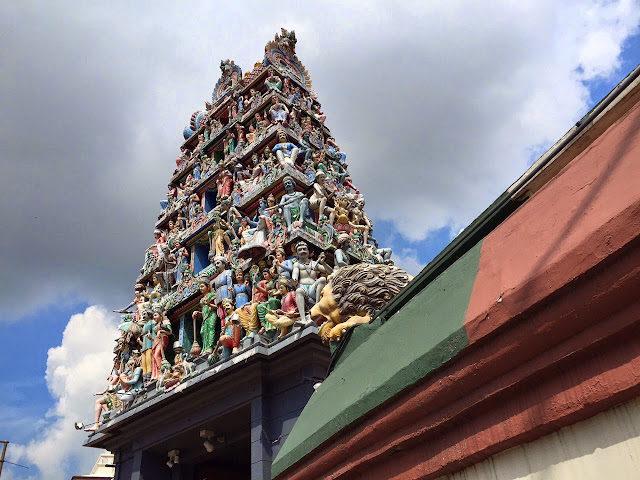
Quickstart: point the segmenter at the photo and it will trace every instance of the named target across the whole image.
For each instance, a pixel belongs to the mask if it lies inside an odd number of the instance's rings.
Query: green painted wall
[[[420,380],[462,351],[468,344],[464,320],[478,269],[481,241],[444,272],[413,297],[408,303],[383,324],[377,320],[370,325],[357,327],[334,370],[313,395],[298,419],[272,466],[272,477],[277,476],[334,435],[379,405]]]

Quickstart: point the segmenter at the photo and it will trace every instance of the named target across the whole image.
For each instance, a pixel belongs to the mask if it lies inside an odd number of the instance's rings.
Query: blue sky
[[[2,223],[8,226],[1,244],[3,269],[0,332],[6,343],[0,354],[4,369],[0,376],[0,440],[10,440],[9,460],[30,466],[29,471],[5,465],[3,478],[43,478],[43,468],[65,478],[89,471],[99,452],[81,448],[85,435],[72,430],[74,420],[87,422],[92,416],[93,392],[104,388],[118,318],[109,311],[128,304],[145,247],[153,242],[152,228],[180,141],[181,130],[193,110],[202,107],[219,75],[219,59],[231,57],[248,70],[261,56],[263,46],[281,26],[296,29],[299,57],[308,68],[331,129],[348,158],[354,183],[364,192],[380,246],[392,246],[397,264],[416,274],[545,151],[640,62],[637,1],[569,3],[557,8],[555,2],[503,6],[495,11],[449,1],[418,6],[400,22],[389,3],[375,2],[365,11],[331,2],[314,3],[304,12],[261,11],[236,13],[259,25],[245,36],[213,38],[203,3],[201,19],[167,2],[153,12],[119,3],[79,11],[62,3],[54,13],[27,4],[0,6],[0,23],[10,45],[0,83],[8,93],[2,100],[3,111],[12,112],[3,136],[3,191],[21,207],[3,210]],[[335,21],[323,23],[323,8],[336,8]]]

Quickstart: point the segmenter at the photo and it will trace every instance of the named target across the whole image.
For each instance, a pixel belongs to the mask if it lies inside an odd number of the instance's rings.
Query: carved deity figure
[[[338,247],[334,253],[334,262],[336,270],[349,265],[349,257],[347,253],[349,246],[350,237],[347,233],[342,233],[338,236],[337,243]]]
[[[293,219],[295,215],[301,222],[304,221],[309,205],[309,201],[302,192],[295,191],[295,183],[290,176],[285,176],[283,179],[283,184],[286,194],[281,198],[280,205],[283,209],[283,213],[287,226],[288,232],[291,232],[293,227]]]
[[[213,345],[217,342],[217,338],[219,334],[219,325],[215,302],[216,294],[212,291],[211,286],[208,280],[202,279],[199,286],[202,297],[200,301],[201,309],[200,316],[202,317],[201,334],[203,345],[203,354],[210,354],[213,350]]]
[[[212,256],[210,253],[210,257],[215,267],[217,274],[213,280],[216,296],[215,302],[218,310],[218,314],[223,324],[226,314],[222,306],[222,300],[226,298],[233,300],[233,280],[232,271],[228,269],[227,260],[224,256],[218,255]]]
[[[286,258],[285,251],[282,247],[278,247],[276,250],[272,265],[272,275],[277,278],[282,278],[290,280],[292,275],[294,262],[298,260],[294,257],[288,259]]]
[[[233,286],[233,291],[235,300],[235,304],[236,308],[239,308],[250,302],[251,296],[251,288],[249,284],[248,280],[245,280],[244,273],[242,269],[236,269],[234,273],[235,282]]]
[[[215,220],[210,231],[207,234],[209,239],[210,251],[215,253],[215,255],[223,255],[225,252],[225,242],[229,249],[231,246],[231,240],[228,232],[231,231],[235,238],[235,233],[223,219],[216,217]]]
[[[312,210],[318,214],[318,218],[325,214],[325,210],[333,213],[333,209],[326,206],[331,195],[326,186],[326,175],[324,171],[320,170],[315,172],[315,181],[313,187],[313,193],[309,201],[309,205]]]
[[[300,316],[297,307],[295,290],[289,281],[282,276],[278,281],[278,287],[282,298],[281,303],[281,308],[277,309],[268,309],[264,320],[274,327],[280,329],[280,333],[277,338],[281,338],[287,333],[289,328]]]
[[[278,96],[273,96],[273,103],[269,110],[270,116],[273,123],[281,123],[287,127],[287,121],[289,114],[289,109],[283,104],[281,104]]]
[[[121,389],[115,393],[120,403],[130,404],[136,397],[144,392],[143,371],[141,367],[137,365],[137,359],[132,356],[126,366],[126,372],[120,374],[119,381]]]
[[[156,309],[153,314],[153,319],[155,323],[154,330],[155,336],[153,344],[152,357],[152,372],[151,379],[153,380],[160,376],[162,364],[168,364],[168,363],[165,357],[165,351],[169,342],[169,336],[172,335],[172,329],[169,320],[164,317],[164,315],[160,309]]]
[[[274,152],[280,165],[283,166],[288,165],[294,167],[296,159],[300,150],[299,147],[292,143],[287,141],[287,135],[283,130],[279,130],[278,135],[279,143],[275,145],[272,151]]]
[[[368,237],[373,227],[371,222],[364,211],[365,200],[362,195],[355,200],[351,210],[351,222],[357,226],[355,227],[362,231],[364,244],[367,245],[368,243]]]
[[[269,72],[267,79],[265,80],[265,84],[267,88],[267,91],[271,91],[273,90],[280,91],[282,88],[282,82],[281,78],[276,75],[274,75],[273,70],[272,68]]]
[[[296,294],[296,302],[300,316],[301,321],[306,321],[306,303],[315,304],[320,300],[322,290],[326,284],[326,278],[319,275],[322,274],[328,275],[332,273],[332,269],[324,260],[324,253],[321,253],[316,261],[309,259],[308,245],[303,241],[296,243],[295,250],[299,260],[294,265],[292,276],[292,280],[297,283]]]

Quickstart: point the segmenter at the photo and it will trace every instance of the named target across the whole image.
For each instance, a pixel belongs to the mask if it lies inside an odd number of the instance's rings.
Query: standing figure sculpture
[[[226,316],[226,312],[222,306],[222,300],[229,298],[233,302],[233,278],[232,271],[227,266],[227,258],[217,255],[212,257],[212,263],[214,264],[217,274],[213,281],[215,290],[215,303],[217,307],[217,312],[224,329],[224,321]]]
[[[251,296],[251,289],[248,280],[245,280],[244,273],[242,269],[236,269],[234,273],[235,273],[235,283],[233,286],[233,290],[235,301],[235,307],[239,308],[250,302]]]
[[[216,294],[212,291],[210,283],[207,279],[202,279],[199,286],[202,297],[200,301],[201,308],[202,324],[200,331],[203,344],[202,347],[202,354],[210,354],[213,350],[213,346],[216,342],[220,331],[218,317],[215,304]]]
[[[154,331],[155,335],[152,353],[152,371],[151,380],[154,380],[160,376],[162,365],[168,363],[165,357],[165,351],[169,343],[169,336],[172,335],[172,330],[171,325],[168,319],[164,318],[162,311],[158,307],[153,314],[153,319],[155,323]]]
[[[183,271],[186,266],[189,265],[189,251],[186,247],[186,243],[181,242],[178,249],[177,256],[177,265],[175,271],[176,283],[180,283],[183,278]]]
[[[152,367],[152,351],[156,335],[154,331],[155,323],[152,311],[147,309],[143,313],[143,319],[145,322],[141,335],[142,367],[143,369],[144,381],[147,382],[151,379]]]
[[[222,351],[222,359],[225,360],[229,358],[232,354],[237,352],[237,347],[241,339],[241,333],[242,327],[238,315],[234,315],[234,308],[231,299],[227,298],[221,302],[220,307],[223,308],[228,319],[214,348],[214,356],[221,347]]]
[[[306,301],[313,305],[320,300],[322,290],[326,284],[326,278],[318,275],[322,274],[328,275],[332,273],[332,269],[324,260],[324,253],[321,253],[316,261],[309,259],[309,251],[308,246],[304,241],[300,241],[295,246],[295,250],[298,257],[298,261],[294,265],[292,276],[292,280],[297,283],[296,294],[296,302],[300,316],[301,322],[307,321],[306,310]]]
[[[215,255],[223,255],[225,252],[225,242],[230,249],[231,245],[231,240],[228,233],[229,229],[233,233],[235,238],[235,233],[224,220],[218,217],[213,223],[212,228],[208,233],[210,251],[215,253]]]

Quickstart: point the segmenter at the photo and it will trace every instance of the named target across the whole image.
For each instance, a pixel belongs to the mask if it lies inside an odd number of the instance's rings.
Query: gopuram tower
[[[109,384],[96,403],[96,422],[85,445],[109,449],[115,454],[116,479],[270,478],[270,466],[318,381],[322,383],[330,361],[329,342],[337,342],[353,324],[368,322],[410,279],[404,272],[392,266],[390,249],[377,247],[371,222],[364,211],[364,199],[349,175],[347,159],[330,132],[309,75],[295,53],[296,34],[285,29],[265,46],[264,60],[247,73],[229,59],[220,63],[221,75],[204,110],[194,112],[183,133],[184,139],[154,231],[155,243],[146,250],[140,274],[135,283],[135,297],[129,306],[117,311],[123,315]]]

